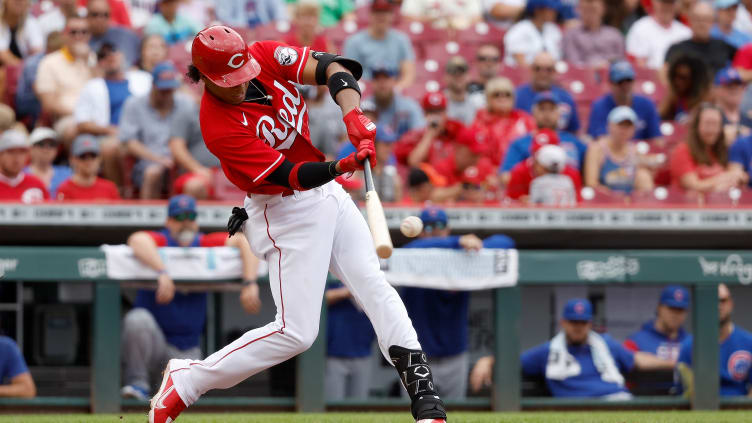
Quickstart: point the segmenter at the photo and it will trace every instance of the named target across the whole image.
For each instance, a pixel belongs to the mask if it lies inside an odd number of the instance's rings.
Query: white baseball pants
[[[394,344],[411,350],[421,348],[402,301],[394,289],[387,283],[376,256],[368,226],[356,205],[338,183],[332,181],[321,187],[287,196],[254,195],[246,199],[244,205],[249,217],[244,229],[254,254],[268,262],[270,285],[277,311],[275,320],[263,327],[249,331],[235,341],[203,360],[182,360],[172,375],[177,391],[187,406],[209,390],[228,388],[263,370],[301,353],[310,347],[317,337],[323,296],[328,270],[344,283],[364,310],[373,325],[383,356],[391,363],[387,349]]]

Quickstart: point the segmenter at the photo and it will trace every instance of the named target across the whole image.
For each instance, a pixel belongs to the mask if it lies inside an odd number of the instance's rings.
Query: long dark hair
[[[661,118],[668,120],[674,120],[679,106],[679,101],[686,98],[687,111],[690,112],[700,103],[707,100],[710,92],[710,73],[703,59],[691,54],[681,54],[670,62],[668,72],[668,94],[664,99],[659,109]],[[676,92],[674,81],[678,73],[679,68],[683,66],[689,67],[690,73],[689,93],[685,94]]]
[[[694,162],[698,164],[709,165],[713,165],[713,157],[708,153],[708,149],[705,144],[701,139],[699,133],[699,124],[702,113],[708,110],[712,110],[717,111],[723,121],[723,111],[717,106],[710,103],[703,103],[698,106],[693,114],[686,142]],[[714,143],[709,149],[717,162],[724,166],[728,163],[728,150],[725,138],[725,134],[722,124],[719,133]]]

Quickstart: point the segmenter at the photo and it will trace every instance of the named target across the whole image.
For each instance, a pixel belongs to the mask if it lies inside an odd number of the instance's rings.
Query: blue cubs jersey
[[[660,137],[662,136],[660,129],[660,118],[655,105],[650,98],[638,95],[633,95],[631,107],[637,116],[638,120],[634,137],[637,140],[647,140]],[[606,94],[593,102],[589,118],[587,132],[592,138],[597,138],[607,134],[608,119],[608,115],[617,105],[611,94]]]
[[[752,380],[752,373],[750,369],[752,365],[752,334],[742,329],[735,327],[729,336],[720,346],[719,368],[720,378],[720,395],[725,396],[746,396],[749,391],[749,387]],[[678,361],[692,366],[692,359],[693,337],[689,336],[682,344]]]
[[[628,336],[624,343],[625,347],[633,352],[640,351],[648,352],[654,354],[660,358],[668,360],[677,360],[680,352],[682,342],[686,339],[688,335],[684,329],[680,328],[676,339],[670,339],[664,334],[655,329],[655,321],[651,320],[643,324],[640,330]]]
[[[567,164],[573,168],[579,170],[583,167],[585,155],[587,150],[587,145],[571,133],[563,131],[557,131],[560,141],[560,145],[565,151],[567,155]],[[519,138],[510,144],[500,168],[498,172],[510,172],[514,166],[530,157],[530,151],[532,140],[532,133]]]
[[[549,89],[557,98],[559,102],[558,106],[560,111],[560,120],[558,129],[574,133],[578,132],[580,125],[576,105],[571,95],[564,89],[558,86],[553,86]],[[525,84],[518,87],[514,107],[530,113],[532,112],[533,102],[537,93],[530,84]]]
[[[327,355],[331,357],[348,358],[360,358],[369,356],[371,352],[371,346],[375,337],[375,333],[369,320],[365,313],[353,303],[353,299],[347,299],[327,306]],[[341,283],[327,285],[327,290],[343,287]]]
[[[581,371],[579,375],[561,380],[546,379],[546,385],[554,397],[599,397],[627,391],[626,388],[615,383],[604,381],[597,370],[593,361],[590,345],[583,345],[567,345],[568,351],[580,365]],[[523,374],[533,377],[545,377],[550,347],[550,341],[522,353],[521,364]],[[630,373],[634,366],[634,355],[609,336],[604,334],[602,336],[608,347],[619,370],[622,374]]]

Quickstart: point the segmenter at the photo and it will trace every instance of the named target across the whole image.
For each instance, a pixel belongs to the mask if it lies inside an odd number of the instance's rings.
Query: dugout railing
[[[609,407],[630,408],[656,407],[713,410],[725,406],[751,406],[752,402],[743,398],[721,399],[719,395],[718,300],[717,283],[744,284],[752,283],[752,251],[598,250],[520,250],[519,255],[519,280],[517,286],[494,289],[495,356],[494,385],[490,398],[470,398],[458,402],[449,401],[449,405],[463,408],[508,411],[524,409]],[[568,284],[669,284],[684,284],[692,289],[692,323],[694,338],[693,363],[695,375],[694,397],[690,400],[674,397],[637,397],[629,401],[611,402],[584,399],[522,398],[519,360],[521,320],[521,286]],[[90,397],[40,397],[32,399],[0,399],[0,406],[6,408],[28,408],[51,407],[88,408],[94,413],[117,412],[124,406],[143,406],[143,402],[120,400],[120,376],[121,281],[108,280],[104,251],[96,248],[40,247],[0,247],[0,283],[93,282],[91,384]],[[326,402],[322,382],[324,377],[326,310],[323,306],[322,319],[318,339],[297,361],[296,395],[292,398],[266,397],[207,397],[200,400],[196,406],[282,408],[313,412],[333,408],[391,408],[407,404],[402,399]]]

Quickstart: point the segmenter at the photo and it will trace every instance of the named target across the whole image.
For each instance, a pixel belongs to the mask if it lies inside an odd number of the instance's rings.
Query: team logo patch
[[[280,46],[275,49],[274,57],[280,65],[284,66],[288,66],[292,65],[297,62],[298,58],[298,54],[296,50],[291,47]]]
[[[245,63],[245,59],[243,54],[241,53],[237,53],[231,57],[227,64],[230,68],[236,69],[240,67]]]
[[[585,307],[583,303],[579,303],[579,302],[574,305],[574,310],[576,314],[580,315],[584,314],[585,310]]]
[[[674,299],[677,301],[683,301],[683,295],[682,291],[677,289],[678,290],[674,291]]]
[[[727,364],[727,371],[734,380],[738,381],[742,381],[747,379],[749,371],[752,366],[752,354],[748,351],[740,350],[733,353],[729,358]]]

